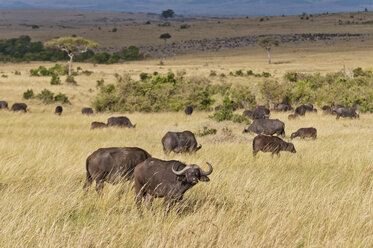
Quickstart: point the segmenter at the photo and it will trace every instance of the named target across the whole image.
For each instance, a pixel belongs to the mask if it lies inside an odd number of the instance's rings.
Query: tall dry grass
[[[90,99],[95,93],[95,80],[104,77],[107,83],[114,81],[113,73],[125,70],[117,66],[92,67],[83,64],[82,68],[96,70],[92,77],[78,76],[78,87],[66,86],[49,86],[48,78],[29,78],[26,72],[33,64],[14,65],[6,64],[1,69],[9,78],[0,78],[0,98],[10,102],[21,101],[22,94],[28,87],[38,91],[46,87],[53,91],[67,93],[74,105],[66,107],[62,116],[56,116],[52,113],[55,105],[41,105],[37,100],[27,101],[32,111],[25,114],[0,111],[0,247],[373,247],[373,241],[373,162],[373,114],[362,114],[359,120],[344,119],[337,121],[334,116],[325,116],[321,114],[310,114],[299,120],[289,122],[286,114],[274,113],[272,117],[285,120],[287,137],[299,128],[312,126],[318,129],[318,137],[315,141],[294,139],[297,154],[283,152],[280,157],[259,153],[255,159],[252,155],[252,135],[242,134],[244,125],[228,122],[216,123],[208,118],[209,113],[198,112],[188,117],[182,113],[126,114],[137,125],[135,129],[118,129],[90,130],[90,121],[105,121],[112,114],[97,114],[93,116],[84,116],[79,113],[81,107],[89,105]],[[206,160],[215,167],[208,183],[200,182],[186,193],[183,201],[165,217],[161,200],[155,200],[153,212],[146,211],[143,218],[139,218],[134,202],[134,193],[129,183],[114,186],[106,184],[101,198],[95,193],[93,186],[86,195],[82,189],[85,178],[85,158],[99,147],[136,146],[143,148],[155,157],[163,159],[175,159],[188,163],[195,163],[205,168]],[[160,140],[167,131],[189,130],[196,132],[205,126],[216,128],[219,132],[214,136],[196,137],[204,147],[194,155],[171,155],[167,157],[163,154]],[[15,69],[22,70],[21,76],[11,74]],[[139,64],[133,63],[129,67],[133,69]],[[136,70],[146,70],[146,64]]]

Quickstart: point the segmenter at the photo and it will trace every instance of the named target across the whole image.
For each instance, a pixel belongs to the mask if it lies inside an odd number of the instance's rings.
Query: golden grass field
[[[78,86],[70,86],[65,83],[56,87],[49,84],[50,77],[29,77],[29,70],[42,65],[49,67],[55,63],[42,63],[0,64],[0,100],[6,100],[10,105],[16,102],[25,102],[30,108],[29,114],[0,111],[0,247],[294,247],[373,247],[373,114],[360,114],[360,120],[342,119],[338,121],[332,116],[311,113],[299,120],[287,121],[287,113],[272,113],[272,118],[278,118],[286,123],[286,139],[300,127],[315,127],[319,131],[317,140],[293,140],[297,154],[282,152],[280,157],[259,153],[255,159],[252,155],[252,142],[254,135],[242,134],[245,125],[228,122],[218,123],[208,118],[209,112],[195,112],[191,117],[181,113],[124,113],[137,125],[135,129],[118,129],[90,130],[91,121],[105,121],[111,116],[117,116],[123,113],[107,113],[84,116],[80,113],[81,108],[89,106],[97,92],[96,81],[102,79],[107,83],[115,83],[114,73],[128,73],[137,80],[139,73],[157,71],[161,73],[185,71],[187,76],[208,76],[211,70],[227,74],[231,71],[251,69],[258,73],[266,70],[280,80],[285,72],[291,71],[327,73],[358,67],[371,70],[373,62],[373,41],[340,41],[334,46],[326,46],[323,42],[283,45],[272,50],[272,64],[268,65],[265,51],[257,47],[203,53],[167,58],[164,65],[159,65],[159,60],[147,60],[111,65],[73,64],[94,72],[91,76],[75,76]],[[96,148],[114,146],[137,146],[147,150],[154,158],[173,159],[188,163],[195,163],[206,169],[206,160],[215,167],[208,183],[200,182],[184,194],[184,200],[165,217],[162,199],[155,200],[153,212],[145,211],[143,219],[139,217],[134,201],[135,194],[129,183],[113,186],[106,183],[102,197],[97,196],[93,186],[86,195],[82,189],[85,178],[85,160]],[[163,155],[161,137],[168,131],[199,131],[205,126],[218,129],[217,135],[196,138],[204,146],[194,155]],[[56,104],[45,105],[36,100],[22,100],[22,93],[31,88],[36,94],[45,88],[66,94],[73,104],[64,106],[62,117],[53,114]],[[235,84],[251,84],[254,93],[257,79],[227,76],[223,82]],[[214,82],[220,82],[219,77],[209,78]],[[333,30],[332,25],[320,29]]]

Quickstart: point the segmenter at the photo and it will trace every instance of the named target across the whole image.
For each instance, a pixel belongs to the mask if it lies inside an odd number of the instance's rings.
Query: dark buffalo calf
[[[104,182],[115,183],[121,182],[121,181],[133,179],[133,172],[136,166],[145,160],[152,156],[144,150],[140,148],[134,147],[112,147],[110,148],[101,148],[92,153],[86,160],[86,181],[84,187],[86,190],[92,183],[94,179],[96,182],[96,190],[99,194],[101,192],[104,186]]]
[[[5,101],[0,101],[0,109],[8,109],[8,103]]]
[[[14,103],[11,108],[11,111],[22,111],[27,112],[27,105],[24,103]]]
[[[288,116],[288,120],[292,120],[299,119],[299,115],[297,114],[291,114],[289,115]]]
[[[96,129],[103,128],[107,127],[107,124],[102,122],[92,122],[91,125],[91,129]]]
[[[131,122],[126,116],[120,116],[118,117],[112,117],[108,118],[107,122],[107,126],[112,127],[123,127],[134,128],[136,127],[136,123],[134,126]]]
[[[282,111],[284,112],[293,110],[292,106],[289,104],[282,104],[284,103],[277,105],[275,109],[277,111]]]
[[[55,109],[55,114],[57,115],[61,115],[63,111],[63,110],[62,106],[57,106]]]
[[[303,139],[309,137],[315,139],[316,139],[317,135],[317,131],[316,128],[311,127],[309,128],[301,128],[299,129],[295,132],[291,134],[291,139],[296,138],[294,137],[299,137]]]
[[[176,160],[166,161],[154,158],[149,158],[134,168],[134,176],[136,195],[136,201],[137,207],[141,216],[141,209],[142,199],[146,197],[148,201],[148,208],[150,208],[154,197],[165,198],[166,213],[167,213],[172,203],[182,199],[184,193],[195,185],[200,181],[207,182],[211,180],[207,176],[211,174],[214,168],[208,163],[209,171],[203,171],[197,164],[191,164],[187,165]]]
[[[280,137],[261,135],[259,135],[254,138],[253,143],[253,155],[255,156],[259,151],[268,152],[272,152],[272,156],[276,153],[279,157],[279,152],[282,151],[288,151],[294,153],[296,153],[295,146],[291,143],[290,143],[283,141]]]
[[[82,114],[90,115],[93,114],[93,109],[91,108],[82,108],[81,113],[82,111]]]
[[[189,106],[188,105],[185,109],[185,114],[187,115],[191,115],[193,112],[193,107]]]
[[[325,104],[322,108],[324,114],[331,114],[332,110],[330,106],[326,105]]]

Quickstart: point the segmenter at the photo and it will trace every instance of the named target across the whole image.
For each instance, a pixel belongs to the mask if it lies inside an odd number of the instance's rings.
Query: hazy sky
[[[170,8],[174,10],[177,14],[200,14],[223,15],[246,15],[250,16],[261,15],[279,15],[300,14],[304,12],[309,13],[339,12],[360,11],[366,8],[373,11],[373,0],[306,0],[302,1],[296,0],[235,0],[228,1],[218,0],[123,0],[101,0],[97,1],[91,0],[0,0],[0,8],[30,8],[53,9],[68,9],[85,10],[108,11],[141,12],[148,12],[159,13],[163,10]]]

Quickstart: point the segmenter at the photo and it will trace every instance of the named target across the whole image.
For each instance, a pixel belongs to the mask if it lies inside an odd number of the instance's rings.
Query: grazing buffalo
[[[86,189],[91,185],[93,180],[97,181],[96,182],[96,190],[99,194],[101,192],[104,186],[104,181],[111,183],[117,183],[121,181],[128,180],[133,178],[133,171],[136,166],[145,160],[152,156],[144,150],[140,148],[134,147],[112,147],[110,148],[101,148],[92,153],[86,160],[86,181],[84,185],[84,189]]]
[[[97,121],[91,123],[91,129],[96,129],[103,128],[107,127],[107,124],[102,122],[95,122]]]
[[[309,137],[315,139],[316,139],[317,135],[317,131],[316,128],[311,127],[309,128],[301,128],[296,131],[297,132],[292,133],[290,138],[292,139],[296,137],[299,137],[303,139]]]
[[[254,120],[252,124],[247,128],[249,129],[244,129],[243,133],[251,132],[255,132],[253,133],[260,134],[273,135],[275,134],[280,135],[285,138],[285,124],[281,121],[277,119],[256,119],[258,120]]]
[[[337,109],[342,108],[347,108],[345,106],[341,105],[337,105],[333,107],[332,106],[331,113],[334,115],[338,114],[337,113]]]
[[[299,115],[297,114],[291,114],[289,115],[288,116],[288,120],[292,120],[299,119]]]
[[[14,103],[11,108],[11,111],[22,111],[27,112],[27,105],[24,103]]]
[[[359,114],[357,114],[354,108],[347,108],[341,107],[336,110],[337,117],[335,118],[338,119],[341,117],[350,117],[351,119],[354,118],[359,118]]]
[[[276,153],[279,157],[279,152],[282,151],[288,151],[294,153],[296,153],[295,146],[291,143],[290,143],[283,141],[280,137],[261,135],[259,135],[254,138],[253,143],[253,155],[256,156],[256,155],[259,151],[268,152],[272,152],[272,156]]]
[[[243,116],[249,117],[247,118],[253,119],[253,112],[249,110],[245,110],[244,109]]]
[[[0,101],[0,109],[8,109],[8,103],[5,101]]]
[[[93,114],[93,109],[91,108],[82,108],[81,113],[82,111],[82,114],[90,115]]]
[[[55,114],[57,115],[61,115],[63,111],[63,110],[62,106],[57,106],[55,109]]]
[[[314,108],[312,104],[310,102],[309,104],[305,104],[304,107],[305,107],[307,111],[313,111]]]
[[[267,108],[263,106],[260,106],[256,107],[253,111],[253,115],[252,113],[253,119],[268,119],[270,115],[270,110]]]
[[[278,105],[277,106],[275,109],[276,111],[280,111],[284,112],[293,110],[292,106],[289,104],[284,104],[282,103]]]
[[[193,107],[191,106],[187,106],[185,109],[185,114],[187,115],[191,115],[193,112]]]
[[[131,122],[126,116],[120,116],[118,117],[112,117],[108,118],[107,122],[107,126],[112,127],[123,127],[134,128],[136,127],[136,123],[134,126]]]
[[[150,208],[154,197],[165,198],[166,213],[168,212],[170,207],[173,202],[181,200],[185,192],[200,181],[207,182],[210,180],[207,176],[211,174],[213,170],[212,164],[206,163],[209,167],[209,171],[205,172],[197,164],[191,164],[187,165],[181,162],[173,160],[169,161],[166,161],[154,158],[151,158],[146,160],[137,166],[134,171],[134,184],[136,192],[136,201],[137,207],[141,216],[141,209],[142,199],[146,197],[148,201],[148,208]]]
[[[195,136],[192,132],[188,131],[185,131],[181,132],[167,132],[163,138],[162,137],[162,142],[164,153],[167,155],[172,151],[176,153],[190,152],[189,153],[195,152],[201,149],[202,145],[197,146],[197,142]]]

